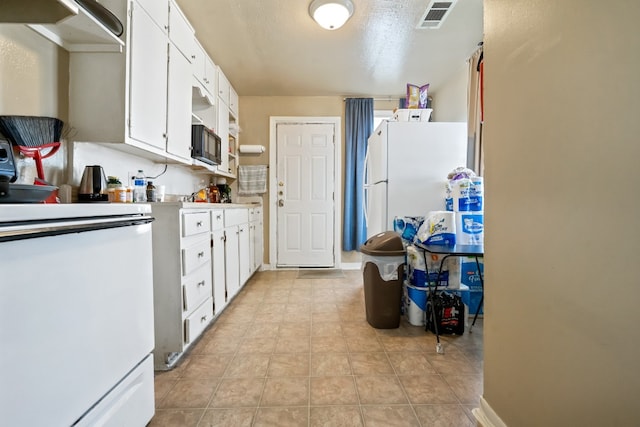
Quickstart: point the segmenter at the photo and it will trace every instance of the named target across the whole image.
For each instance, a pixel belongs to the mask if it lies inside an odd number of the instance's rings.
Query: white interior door
[[[277,199],[276,203],[277,215],[277,266],[318,267],[331,267],[335,266],[334,251],[334,164],[335,148],[334,137],[336,129],[334,124],[326,123],[321,124],[301,123],[295,124],[279,123],[276,129]]]

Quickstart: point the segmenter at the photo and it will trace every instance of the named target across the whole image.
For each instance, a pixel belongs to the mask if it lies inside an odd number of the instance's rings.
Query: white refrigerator
[[[384,120],[368,139],[368,145],[365,160],[365,177],[364,184],[365,216],[368,238],[384,231],[393,230],[393,220],[395,216],[424,216],[430,211],[445,210],[447,174],[457,167],[465,167],[467,163],[467,124],[462,122],[451,123],[443,122],[397,122]]]

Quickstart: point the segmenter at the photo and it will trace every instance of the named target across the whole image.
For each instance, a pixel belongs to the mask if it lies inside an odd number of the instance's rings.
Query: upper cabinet
[[[215,63],[209,57],[204,49],[198,41],[194,39],[195,48],[193,58],[193,76],[211,96],[216,96],[216,75],[217,71]]]
[[[191,58],[183,54],[192,49],[187,39],[193,40],[193,31],[177,6],[168,0],[119,0],[122,7],[126,7],[124,14],[126,25],[126,50],[123,54],[78,52],[70,54],[70,123],[77,129],[76,140],[91,142],[115,143],[115,147],[158,161],[174,161],[190,165],[191,86]]]

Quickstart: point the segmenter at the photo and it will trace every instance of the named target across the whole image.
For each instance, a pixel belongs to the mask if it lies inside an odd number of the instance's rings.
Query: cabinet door
[[[218,167],[218,170],[222,172],[235,174],[235,171],[230,171],[229,168],[229,110],[227,106],[220,101],[218,97],[218,112],[217,116],[218,120],[216,131],[217,135],[221,138],[221,163]]]
[[[239,226],[231,226],[226,228],[225,229],[225,264],[227,296],[227,302],[236,295],[240,287],[239,264]]]
[[[214,96],[216,95],[216,77],[217,69],[215,64],[209,57],[205,51],[204,65],[205,69],[204,70],[205,81],[204,84],[207,91]]]
[[[147,13],[151,18],[159,27],[165,31],[168,29],[169,17],[169,0],[137,0],[137,1]]]
[[[163,31],[157,26],[146,12],[134,2],[132,6],[130,32],[130,57],[128,137],[160,149],[166,151],[167,77],[168,70],[167,63],[168,41]]]
[[[226,106],[229,107],[230,89],[230,84],[228,80],[219,66],[217,70],[217,74],[218,96]]]
[[[194,77],[201,83],[205,86],[205,59],[207,56],[204,50],[200,44],[194,39],[194,50],[192,58],[192,72]]]
[[[213,295],[214,299],[215,315],[219,315],[225,307],[227,303],[226,287],[225,280],[225,235],[223,229],[213,231],[212,236],[212,265],[213,287]]]
[[[167,132],[167,152],[188,160],[191,159],[191,65],[185,56],[172,44],[170,44],[169,55],[168,91]]]
[[[260,220],[254,222],[254,235],[253,246],[254,254],[253,258],[254,260],[253,271],[257,271],[261,266],[263,259],[263,230],[262,217]]]
[[[231,114],[235,117],[237,122],[238,116],[238,107],[239,99],[237,93],[234,88],[230,86],[229,102],[229,106]]]
[[[194,31],[180,9],[174,1],[170,1],[169,20],[169,37],[171,41],[186,58],[190,63],[192,60],[192,56],[194,55],[195,45],[195,36]]]
[[[238,254],[240,286],[243,286],[249,278],[252,270],[250,248],[249,223],[244,223],[239,226],[239,250]]]

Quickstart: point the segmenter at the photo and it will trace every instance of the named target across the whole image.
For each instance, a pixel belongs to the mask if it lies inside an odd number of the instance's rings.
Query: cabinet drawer
[[[207,239],[194,244],[193,245],[182,249],[182,257],[183,275],[186,276],[197,268],[209,262],[211,258],[210,239]]]
[[[225,227],[242,224],[249,222],[249,209],[226,209],[224,215],[224,223]]]
[[[192,311],[206,299],[212,296],[212,279],[211,264],[207,263],[196,270],[187,277],[183,279],[183,310],[188,313]]]
[[[210,221],[208,212],[197,212],[195,213],[183,213],[183,237],[194,235],[201,233],[210,232]]]
[[[184,340],[185,344],[188,344],[197,338],[211,321],[213,318],[213,298],[208,298],[190,315],[185,320],[184,325],[185,333]]]
[[[218,230],[220,230],[224,228],[224,211],[222,210],[212,210],[211,213],[211,219],[212,227],[211,227],[213,231]]]

